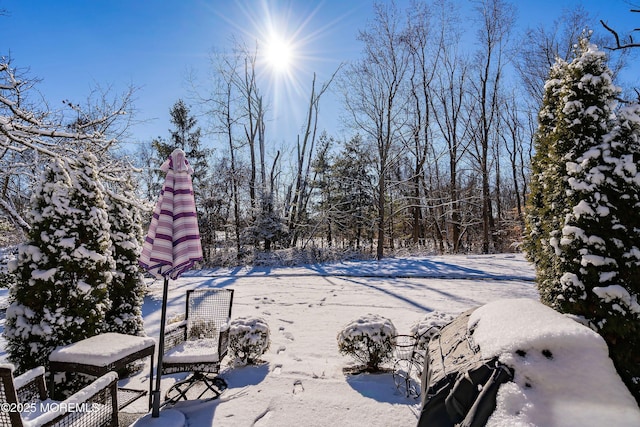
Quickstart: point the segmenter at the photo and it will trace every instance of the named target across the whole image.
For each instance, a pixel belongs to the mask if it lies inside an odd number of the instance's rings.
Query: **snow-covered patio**
[[[388,259],[381,262],[367,261],[290,268],[262,267],[189,272],[171,283],[168,305],[168,319],[183,312],[186,290],[199,287],[226,287],[235,289],[232,317],[259,316],[266,320],[271,329],[271,345],[260,366],[234,367],[228,357],[221,374],[230,385],[219,400],[210,402],[181,402],[173,408],[183,414],[188,426],[280,426],[297,425],[320,426],[416,426],[420,408],[419,401],[406,397],[396,389],[391,373],[348,375],[344,370],[355,365],[354,361],[338,353],[336,336],[346,323],[365,314],[378,314],[392,320],[399,333],[408,333],[411,326],[433,311],[456,315],[470,308],[503,298],[538,298],[532,266],[520,255],[488,255],[484,256],[442,256]],[[146,332],[156,338],[159,331],[162,282],[150,282],[143,308]],[[139,375],[121,382],[121,386],[148,388],[147,369],[143,369]],[[140,399],[122,411],[132,414],[129,420],[147,411],[147,399]],[[185,376],[163,376],[163,388],[168,388],[175,379]],[[162,418],[151,425],[173,425]]]
[[[180,404],[175,407],[185,414],[189,425],[235,426],[336,425],[363,426],[411,426],[417,423],[419,401],[407,398],[396,390],[391,374],[348,376],[342,370],[356,363],[338,352],[336,336],[346,323],[367,313],[379,314],[392,320],[399,333],[408,333],[411,326],[432,311],[455,314],[496,299],[524,297],[537,299],[533,268],[519,255],[386,259],[381,263],[367,261],[289,268],[263,267],[191,272],[171,284],[167,318],[184,312],[185,290],[197,287],[229,287],[235,289],[232,318],[242,316],[261,316],[271,328],[271,346],[263,358],[266,363],[255,367],[224,367],[222,374],[230,385],[218,402]],[[144,307],[145,329],[150,336],[158,336],[160,316],[161,281],[151,283]],[[124,408],[128,411],[144,411],[144,402],[138,401],[134,407]],[[170,386],[172,379],[166,376],[162,385]]]

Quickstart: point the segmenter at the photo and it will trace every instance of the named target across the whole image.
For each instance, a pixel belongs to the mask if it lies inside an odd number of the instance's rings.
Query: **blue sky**
[[[358,29],[364,28],[373,11],[371,0],[280,1],[268,0],[189,0],[176,1],[156,0],[0,0],[0,9],[8,10],[8,16],[0,16],[0,55],[10,55],[14,67],[29,68],[29,75],[43,80],[37,87],[53,107],[58,106],[64,98],[82,104],[94,86],[111,87],[114,95],[132,85],[138,88],[135,97],[136,119],[143,122],[131,128],[132,141],[149,141],[156,136],[169,137],[169,109],[181,97],[190,105],[187,76],[191,72],[203,80],[209,67],[212,49],[228,49],[232,35],[252,41],[263,37],[270,26],[297,40],[296,59],[290,70],[291,79],[274,76],[266,86],[270,99],[270,122],[267,127],[267,139],[277,145],[285,141],[293,142],[304,120],[305,107],[313,72],[317,73],[319,82],[325,81],[342,62],[356,58],[362,49],[356,38]],[[640,25],[640,15],[627,12],[632,6],[628,0],[532,0],[513,1],[519,9],[518,24],[520,28],[533,27],[558,18],[563,10],[581,3],[595,18],[604,20],[624,33]],[[321,127],[340,137],[338,110],[340,106],[337,95],[327,94],[321,107]],[[402,0],[397,3],[402,7],[409,2]]]

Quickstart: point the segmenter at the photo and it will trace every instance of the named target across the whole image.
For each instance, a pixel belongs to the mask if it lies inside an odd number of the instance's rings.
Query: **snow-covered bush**
[[[363,364],[366,371],[373,372],[379,371],[382,365],[388,361],[392,360],[395,347],[395,337],[397,333],[396,329],[391,320],[375,314],[368,314],[350,322],[339,333],[337,337],[338,347],[341,354],[350,356]]]
[[[418,348],[426,349],[427,346],[432,337],[437,334],[442,327],[451,322],[454,318],[449,314],[435,311],[426,314],[424,318],[411,326],[410,333],[412,336],[416,337]]]
[[[229,333],[229,351],[231,356],[236,358],[236,364],[253,364],[257,362],[259,357],[265,353],[268,349],[270,344],[270,330],[268,325],[264,319],[259,317],[244,316],[246,317],[239,317],[231,321]]]
[[[16,284],[11,288],[6,316],[5,336],[9,358],[20,372],[41,365],[48,366],[48,356],[55,347],[71,343],[101,332],[104,324],[105,314],[110,307],[108,292],[114,266],[106,205],[104,201],[102,187],[97,179],[95,159],[92,155],[81,155],[74,167],[60,160],[53,160],[44,171],[31,199],[30,221],[31,225],[27,243],[19,247],[17,259],[9,265],[11,271],[16,277]]]
[[[187,340],[196,339],[215,338],[217,334],[217,329],[215,325],[215,321],[211,320],[207,320],[202,318],[196,318],[194,319],[190,319],[189,323],[189,327],[187,333]]]

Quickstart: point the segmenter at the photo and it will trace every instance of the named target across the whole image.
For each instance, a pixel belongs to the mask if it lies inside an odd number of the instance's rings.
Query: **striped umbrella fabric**
[[[157,203],[154,210],[152,219],[139,261],[140,265],[157,277],[168,277],[172,279],[178,278],[183,272],[192,268],[193,264],[203,258],[197,218],[193,188],[191,177],[193,170],[186,159],[184,151],[176,148],[160,168],[167,175]]]
[[[164,277],[160,329],[158,348],[158,361],[156,369],[156,386],[152,393],[152,418],[158,418],[160,413],[161,378],[164,348],[164,335],[165,329],[169,279],[176,279],[185,271],[191,268],[195,262],[203,259],[192,181],[193,168],[188,163],[184,151],[176,148],[160,168],[166,173],[166,178],[156,205],[139,261],[141,266],[157,277]]]

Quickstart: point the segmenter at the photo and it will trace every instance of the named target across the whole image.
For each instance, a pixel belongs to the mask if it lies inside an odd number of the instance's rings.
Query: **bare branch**
[[[607,25],[603,20],[600,20],[601,25],[613,35],[616,43],[615,47],[606,47],[604,48],[612,51],[626,49],[631,48],[640,47],[640,43],[634,43],[632,35],[629,35],[629,42],[623,41],[621,42],[620,38],[616,30]],[[631,9],[630,12],[635,13],[640,12],[640,9]],[[637,28],[632,31],[638,31],[639,29]]]
[[[31,189],[46,161],[53,158],[63,159],[70,164],[75,163],[79,152],[90,151],[101,158],[100,178],[106,182],[111,182],[115,187],[124,185],[126,179],[135,169],[124,159],[113,156],[111,150],[118,141],[116,137],[127,129],[132,90],[109,103],[104,92],[98,93],[99,99],[89,99],[86,108],[63,100],[64,108],[51,110],[43,100],[33,103],[29,96],[37,79],[21,77],[5,58],[0,58],[0,179],[2,183],[2,193],[0,197],[0,212],[11,218],[12,222],[24,230],[29,228],[24,218]]]

